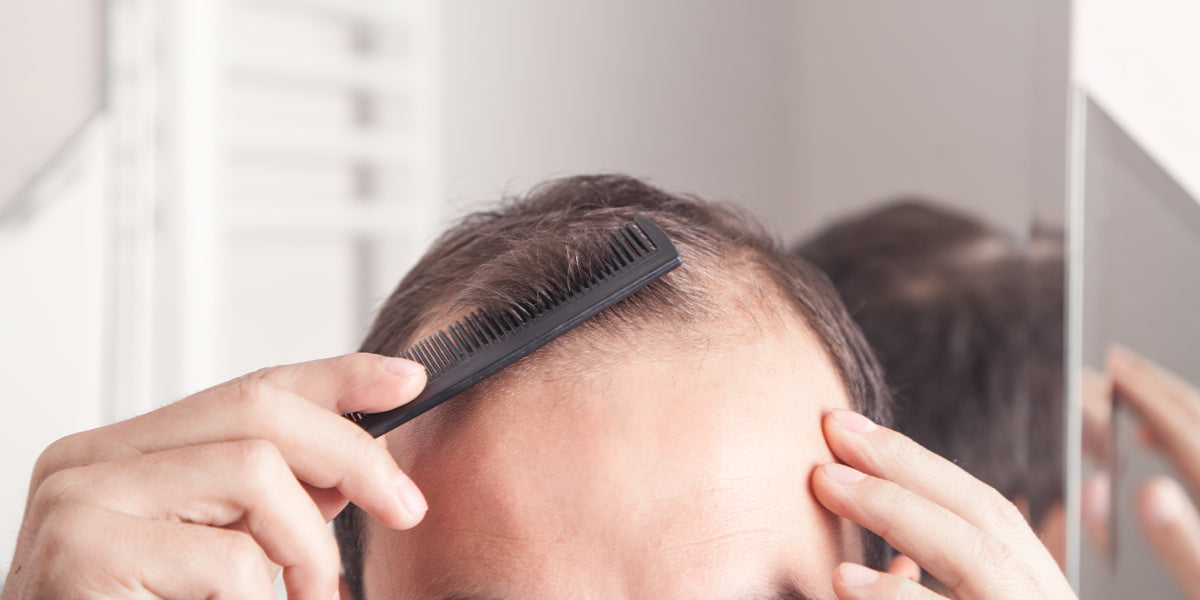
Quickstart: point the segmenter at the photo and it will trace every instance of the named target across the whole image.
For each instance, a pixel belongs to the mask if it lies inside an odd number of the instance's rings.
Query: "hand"
[[[137,418],[63,438],[45,450],[36,464],[15,557],[2,594],[3,600],[70,597],[273,598],[272,580],[281,566],[289,598],[327,600],[337,593],[339,564],[336,543],[326,525],[350,500],[390,528],[409,528],[419,522],[425,512],[425,500],[382,444],[340,414],[353,411],[378,412],[412,400],[425,384],[424,370],[415,362],[369,354],[354,354],[324,360],[265,369],[204,391]]]
[[[893,431],[880,427],[852,411],[836,410],[824,418],[824,432],[830,448],[845,464],[830,463],[815,469],[812,482],[815,495],[824,506],[880,535],[944,584],[954,598],[963,600],[1042,599],[1062,600],[1076,597],[1058,566],[1014,504],[960,468]],[[894,573],[881,573],[853,563],[842,563],[834,575],[834,589],[840,600],[939,598],[933,591]]]
[[[1143,437],[1151,448],[1163,451],[1176,466],[1193,493],[1200,494],[1200,435],[1200,392],[1181,379],[1145,359],[1119,347],[1114,347],[1108,354],[1108,371],[1119,399],[1133,407],[1143,419]],[[1170,478],[1156,477],[1141,486],[1137,503],[1142,525],[1153,547],[1170,569],[1190,599],[1200,599],[1200,516],[1181,486]]]

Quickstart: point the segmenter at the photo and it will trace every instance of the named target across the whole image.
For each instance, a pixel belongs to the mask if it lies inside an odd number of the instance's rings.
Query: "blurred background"
[[[790,243],[844,217],[901,196],[930,197],[1025,238],[1035,226],[1065,227],[1083,193],[1084,97],[1192,203],[1200,186],[1200,82],[1192,61],[1200,52],[1200,8],[1182,1],[1018,0],[1001,3],[918,0],[901,3],[687,0],[566,3],[544,0],[483,1],[289,0],[0,0],[0,376],[0,561],[7,564],[23,507],[29,470],[41,449],[63,435],[133,416],[256,368],[353,351],[380,303],[448,218],[556,175],[624,171],[670,189],[745,204]]]

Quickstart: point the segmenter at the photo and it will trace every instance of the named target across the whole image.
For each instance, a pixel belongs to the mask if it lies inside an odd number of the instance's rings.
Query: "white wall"
[[[765,207],[785,196],[787,187],[786,128],[782,126],[790,107],[786,75],[790,67],[790,2],[702,2],[675,0],[647,3],[636,0],[584,3],[531,0],[498,3],[476,0],[443,2],[445,169],[449,196],[460,203],[495,198],[500,191],[518,192],[545,178],[583,172],[620,171],[648,177],[663,185]]]
[[[811,230],[847,209],[860,210],[897,193],[941,198],[1020,232],[1028,227],[1031,213],[1059,223],[1065,194],[1068,47],[1068,3],[1033,0],[964,3],[956,0],[912,0],[886,3],[828,2],[800,2],[791,34],[796,44],[792,99],[791,212],[786,214],[802,230]]]
[[[1029,0],[985,4],[935,0],[875,4],[775,1],[744,3],[705,1],[563,3],[546,0],[509,1],[453,0],[443,3],[445,74],[445,167],[449,196],[463,200],[494,198],[500,191],[518,192],[548,177],[582,172],[621,171],[648,176],[667,187],[743,202],[761,214],[788,240],[813,231],[834,217],[898,194],[915,193],[941,198],[1020,230],[1026,228],[1031,206],[1046,207],[1058,221],[1065,187],[1068,23],[1066,3]]]

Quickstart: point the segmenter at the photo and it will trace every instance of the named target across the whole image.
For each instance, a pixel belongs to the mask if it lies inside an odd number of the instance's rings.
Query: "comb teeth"
[[[665,232],[648,220],[638,216],[634,222],[595,240],[601,250],[594,263],[586,264],[565,283],[549,282],[547,289],[533,291],[528,297],[494,309],[478,309],[404,351],[401,355],[424,365],[429,375],[425,388],[409,404],[383,412],[366,415],[358,413],[345,415],[373,436],[377,437],[415,418],[484,380],[654,281],[682,263],[680,255]]]
[[[501,339],[511,332],[517,326],[508,315],[496,315],[488,311],[481,309],[472,312],[445,329],[422,340],[402,353],[401,357],[418,362],[425,366],[430,378],[436,377],[460,361],[476,353],[483,348]]]
[[[444,329],[420,341],[403,352],[400,357],[421,363],[426,368],[429,379],[437,377],[465,359],[475,355],[481,350],[511,335],[528,322],[575,299],[578,295],[644,258],[656,249],[655,245],[637,225],[630,223],[602,238],[608,247],[605,256],[571,287],[563,290],[557,283],[551,283],[551,289],[538,292],[535,296],[513,303],[504,311],[477,309]]]

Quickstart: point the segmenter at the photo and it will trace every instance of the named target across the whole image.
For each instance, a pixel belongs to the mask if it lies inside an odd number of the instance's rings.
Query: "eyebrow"
[[[753,593],[748,595],[739,596],[732,600],[818,600],[817,598],[789,584],[784,584],[768,594]],[[443,597],[438,600],[508,600],[498,597],[473,596],[458,594],[453,594]]]

